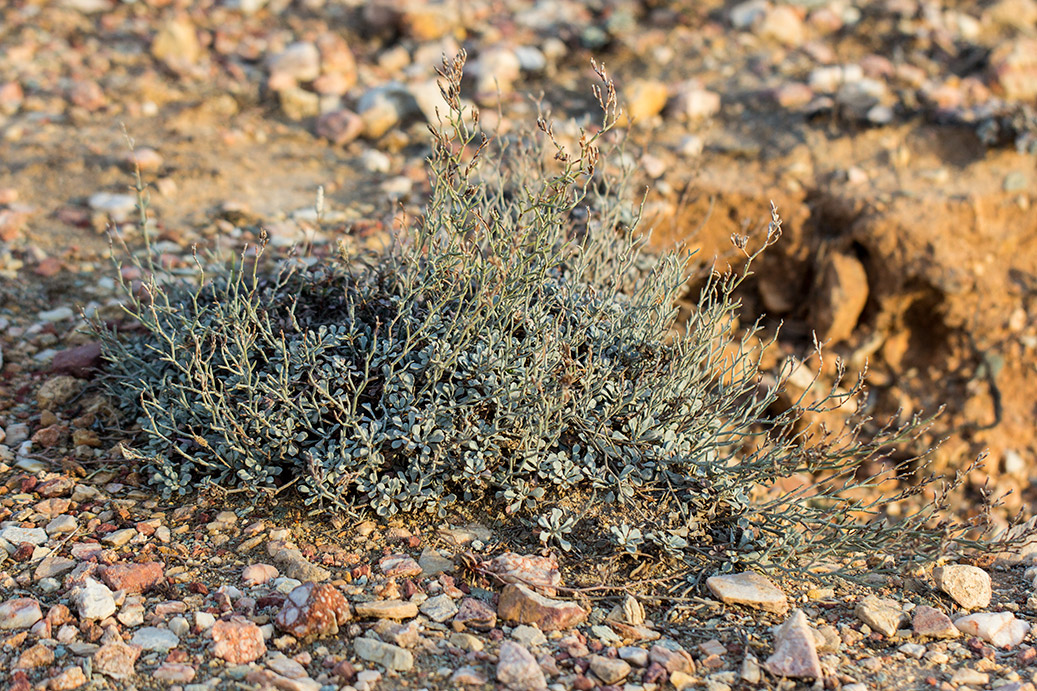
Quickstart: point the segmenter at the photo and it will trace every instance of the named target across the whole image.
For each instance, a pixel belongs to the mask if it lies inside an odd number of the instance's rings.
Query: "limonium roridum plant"
[[[843,430],[830,431],[805,424],[815,413],[846,405],[855,388],[780,407],[787,368],[765,385],[759,369],[759,327],[737,328],[737,290],[749,276],[754,253],[741,237],[745,268],[709,272],[688,320],[675,330],[677,300],[685,294],[691,259],[678,251],[650,257],[639,231],[639,206],[628,203],[627,175],[604,166],[602,153],[618,146],[616,89],[603,68],[596,67],[601,122],[565,147],[543,116],[531,131],[492,140],[460,100],[464,54],[443,63],[441,88],[447,111],[431,129],[430,195],[424,215],[382,252],[305,263],[284,260],[268,272],[253,254],[189,279],[164,280],[149,260],[143,290],[128,290],[128,311],[144,328],[123,337],[99,327],[110,372],[111,391],[141,424],[140,442],[127,448],[149,481],[168,496],[212,486],[274,492],[289,486],[316,510],[358,513],[468,512],[517,521],[543,542],[578,551],[607,551],[618,562],[649,558],[687,570],[733,568],[742,563],[791,565],[797,557],[911,549],[913,554],[933,555],[971,526],[939,520],[943,495],[892,523],[884,508],[932,485],[915,483],[895,497],[860,499],[877,480],[856,477],[862,462],[882,457],[917,428],[917,420],[882,428],[853,415]],[[818,483],[774,491],[783,479],[806,476]],[[763,247],[780,237],[780,221],[774,212]]]

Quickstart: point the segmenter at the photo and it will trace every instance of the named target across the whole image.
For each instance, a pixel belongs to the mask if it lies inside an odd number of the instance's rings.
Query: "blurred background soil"
[[[466,97],[482,107],[482,123],[503,132],[534,123],[538,102],[554,116],[563,143],[596,120],[591,59],[603,62],[615,78],[631,123],[627,153],[637,165],[636,187],[650,187],[645,219],[658,249],[684,243],[721,262],[739,260],[730,235],[749,234],[751,247],[762,243],[772,200],[783,218],[784,238],[766,253],[745,293],[744,325],[761,315],[769,332],[783,324],[771,365],[788,355],[807,360],[794,385],[813,367],[812,334],[826,344],[822,383],[830,383],[838,355],[853,373],[867,366],[868,409],[876,415],[947,409],[924,441],[946,439],[933,456],[938,470],[962,468],[985,449],[989,454],[971,482],[1015,490],[1009,509],[1035,499],[1029,488],[1037,466],[1037,0],[983,2],[843,1],[489,0],[430,2],[414,0],[138,0],[12,0],[0,6],[0,257],[5,409],[20,411],[26,391],[11,383],[46,376],[54,353],[85,341],[77,318],[54,308],[112,309],[115,296],[105,228],[114,223],[135,243],[131,139],[144,175],[166,267],[190,269],[192,245],[239,248],[266,228],[275,247],[382,242],[400,215],[419,216],[426,192],[427,124],[442,107],[434,67],[463,46],[470,56]],[[324,187],[326,212],[320,224],[313,209],[318,187]]]

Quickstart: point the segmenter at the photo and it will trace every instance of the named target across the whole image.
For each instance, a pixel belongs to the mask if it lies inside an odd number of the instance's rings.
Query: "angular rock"
[[[587,618],[587,611],[573,603],[555,600],[542,596],[522,585],[507,585],[500,596],[498,607],[498,616],[504,620],[537,625],[543,631],[568,630],[581,623]]]
[[[38,601],[32,598],[14,598],[0,604],[0,631],[28,629],[43,618],[42,610]]]
[[[555,594],[554,588],[561,584],[561,578],[557,562],[554,558],[520,555],[508,552],[480,565],[482,569],[498,576],[503,582],[508,583],[520,584],[534,589],[549,597]]]
[[[593,655],[590,661],[590,670],[603,682],[607,685],[612,685],[617,684],[627,677],[631,670],[631,666],[625,661],[621,659],[611,658],[600,655]]]
[[[118,547],[125,545],[138,534],[135,528],[126,528],[108,533],[101,538],[102,543]]]
[[[739,574],[715,576],[708,578],[706,583],[709,590],[723,602],[729,604],[737,604],[751,607],[778,614],[783,614],[789,609],[786,595],[776,587],[771,580],[760,574],[753,572],[744,572]]]
[[[536,691],[547,687],[543,671],[531,653],[519,644],[509,640],[505,640],[501,644],[496,674],[497,680],[511,691]]]
[[[849,339],[855,329],[869,296],[868,276],[862,263],[851,255],[834,252],[828,255],[824,265],[820,270],[821,276],[820,288],[811,311],[811,322],[821,341],[833,344]]]
[[[169,629],[150,626],[136,630],[131,640],[131,645],[138,646],[143,650],[150,651],[166,652],[178,646],[180,642],[178,636]]]
[[[469,597],[462,600],[453,621],[456,626],[483,631],[487,631],[495,627],[497,619],[497,615],[493,608],[481,600]]]
[[[76,588],[72,593],[72,600],[76,605],[81,619],[94,620],[104,619],[115,613],[117,608],[112,591],[108,587],[92,578],[87,577],[82,586]]]
[[[895,635],[901,624],[906,621],[906,616],[896,601],[879,598],[875,596],[867,596],[857,604],[854,611],[858,618],[873,629],[887,636]]]
[[[160,583],[164,576],[164,565],[159,562],[145,562],[147,563],[119,564],[107,566],[101,571],[102,580],[113,590],[122,590],[128,593],[144,593]]]
[[[320,637],[337,634],[341,625],[350,620],[352,615],[347,601],[342,593],[334,586],[325,584],[318,585],[311,582],[297,587],[289,594],[275,620],[276,627],[298,638]]]
[[[367,661],[376,663],[388,670],[403,671],[410,670],[413,666],[413,656],[411,652],[401,647],[366,637],[359,637],[354,640],[354,651],[358,657]]]
[[[939,610],[925,605],[919,605],[914,611],[912,625],[915,635],[922,637],[943,638],[956,638],[961,634],[948,616]]]
[[[679,648],[675,649],[661,645],[655,645],[649,652],[649,658],[651,662],[658,665],[671,674],[678,672],[688,674],[694,674],[695,670],[695,663],[691,656],[684,650]]]
[[[6,540],[12,544],[17,545],[24,543],[28,543],[34,545],[41,545],[47,541],[48,537],[44,529],[38,528],[26,528],[18,526],[8,526],[0,530],[0,538]]]
[[[383,572],[388,577],[395,577],[400,578],[415,577],[421,575],[422,569],[414,559],[406,555],[389,555],[379,560],[379,565]]]
[[[45,578],[54,578],[73,569],[77,565],[74,560],[62,557],[57,557],[52,555],[45,558],[40,562],[35,571],[33,577],[35,581],[39,581]]]
[[[971,686],[977,688],[986,686],[990,681],[989,675],[973,668],[967,667],[962,667],[954,672],[951,678],[951,683],[956,686]]]
[[[940,589],[947,594],[964,609],[980,609],[988,606],[992,596],[991,578],[988,573],[981,569],[971,565],[953,564],[933,569],[933,578]]]
[[[1030,629],[1029,623],[1015,618],[1014,614],[1010,612],[1000,612],[996,613],[977,613],[954,620],[954,626],[963,633],[981,638],[998,647],[1008,649],[1019,645],[1024,640]]]
[[[231,664],[245,664],[253,661],[265,654],[266,648],[262,632],[256,624],[240,616],[234,616],[228,621],[217,621],[212,628],[212,637],[214,642],[212,650],[213,654]]]
[[[63,375],[59,375],[48,380],[37,390],[37,403],[42,410],[54,410],[72,399],[82,389],[82,382],[74,377]]]
[[[388,600],[363,603],[355,603],[353,608],[358,618],[390,619],[399,620],[412,618],[418,616],[418,606],[413,602],[397,600]]]
[[[77,529],[78,523],[75,517],[66,514],[57,516],[48,523],[45,528],[48,536],[62,535],[73,532]]]
[[[302,581],[322,582],[330,579],[331,575],[329,571],[310,562],[297,548],[288,546],[277,542],[271,542],[268,546],[268,551],[275,563],[281,566],[282,575]]]
[[[48,681],[48,689],[51,691],[70,691],[85,685],[88,681],[83,670],[80,666],[72,666],[62,672]]]
[[[627,595],[623,603],[614,607],[607,617],[608,621],[617,621],[632,626],[641,626],[645,620],[645,613],[643,605],[633,596]]]
[[[822,679],[823,674],[817,652],[815,637],[802,610],[796,609],[788,619],[775,631],[775,650],[763,666],[772,674],[782,677]]]
[[[38,642],[37,644],[25,650],[18,658],[14,665],[14,669],[33,669],[53,664],[55,657],[54,652],[48,647]]]
[[[453,600],[449,595],[443,594],[430,598],[419,606],[420,612],[432,620],[439,623],[446,621],[458,613],[458,609]]]
[[[141,652],[141,648],[126,644],[120,641],[103,644],[93,655],[93,665],[94,671],[102,673],[115,679],[125,679],[135,675],[135,663]]]

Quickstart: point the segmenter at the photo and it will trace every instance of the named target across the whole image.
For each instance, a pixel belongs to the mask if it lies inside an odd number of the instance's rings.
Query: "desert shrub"
[[[744,562],[788,567],[794,557],[899,550],[930,557],[971,526],[937,521],[941,497],[891,523],[884,508],[933,487],[923,482],[878,501],[860,497],[878,478],[856,479],[861,462],[883,458],[918,427],[918,420],[879,427],[863,416],[852,416],[843,430],[815,429],[803,423],[814,412],[850,404],[855,386],[774,412],[789,368],[764,385],[754,325],[739,330],[736,291],[749,275],[754,257],[745,238],[734,239],[747,256],[744,268],[708,271],[689,318],[675,334],[676,307],[694,262],[678,251],[650,257],[638,232],[639,208],[628,203],[626,175],[602,169],[600,151],[616,146],[617,104],[613,84],[600,68],[602,122],[567,149],[544,117],[531,132],[491,141],[461,104],[462,55],[444,65],[442,88],[449,111],[431,131],[430,196],[424,216],[381,254],[350,254],[312,263],[288,259],[268,271],[255,251],[209,273],[200,266],[195,280],[167,280],[146,260],[144,288],[127,290],[129,314],[144,327],[135,335],[119,336],[97,326],[110,367],[110,390],[139,421],[143,438],[128,453],[142,464],[147,479],[169,496],[211,486],[273,492],[290,486],[316,510],[348,512],[498,512],[551,544],[629,562],[649,556],[687,570],[733,568]],[[763,248],[779,239],[781,222],[774,212]],[[818,481],[780,490],[781,480],[806,476]]]

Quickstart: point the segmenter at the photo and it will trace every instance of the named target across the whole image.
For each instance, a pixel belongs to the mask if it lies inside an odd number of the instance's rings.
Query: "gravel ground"
[[[857,569],[868,587],[827,576],[706,580],[682,599],[660,599],[647,582],[602,589],[585,581],[592,568],[573,556],[536,554],[492,520],[427,525],[312,519],[291,501],[273,505],[212,494],[168,502],[156,496],[119,451],[132,423],[115,416],[95,385],[99,352],[84,329],[84,315],[122,318],[105,230],[115,228],[137,249],[132,171],[136,161],[147,181],[162,265],[189,272],[192,246],[237,250],[266,230],[276,251],[307,243],[317,255],[341,241],[377,247],[402,216],[419,217],[427,190],[428,125],[440,104],[434,69],[462,46],[470,54],[466,94],[491,130],[507,131],[536,118],[535,94],[553,113],[563,143],[593,116],[591,57],[604,61],[619,82],[639,183],[653,188],[645,209],[658,247],[681,241],[731,260],[730,234],[761,231],[773,199],[785,217],[786,238],[763,263],[745,301],[747,318],[763,312],[787,323],[777,353],[807,359],[813,330],[855,368],[867,363],[875,413],[949,407],[931,438],[950,437],[935,455],[937,469],[952,471],[986,448],[991,454],[972,482],[1014,490],[1006,509],[1028,509],[1034,472],[1037,316],[1037,2],[839,2],[493,1],[451,2],[65,0],[0,6],[0,544],[0,664],[11,688],[556,689],[783,688],[1032,688],[1036,680],[1034,570],[1029,556],[883,575],[867,560]],[[327,211],[319,222],[313,209],[320,186]]]

